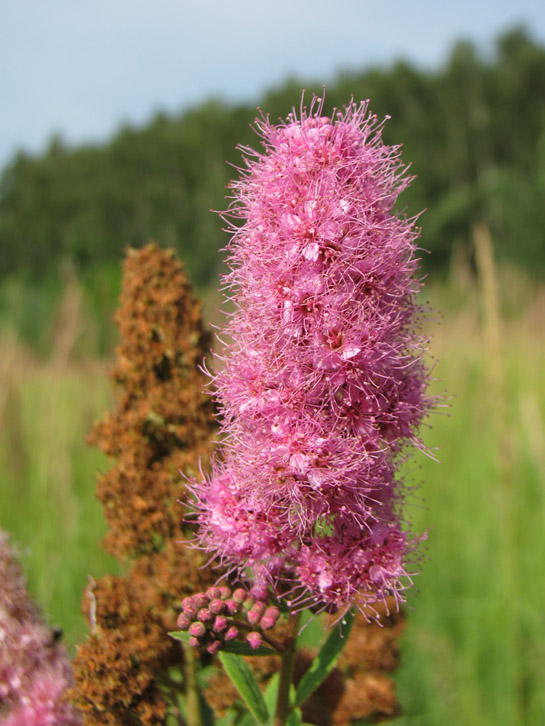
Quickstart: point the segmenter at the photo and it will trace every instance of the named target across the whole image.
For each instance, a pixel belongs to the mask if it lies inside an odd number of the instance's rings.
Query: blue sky
[[[42,150],[53,133],[58,133],[70,143],[106,139],[123,121],[142,125],[157,109],[175,112],[215,94],[229,100],[257,101],[263,89],[280,84],[287,75],[327,82],[342,68],[360,69],[371,64],[385,64],[401,57],[430,68],[444,61],[452,42],[464,36],[488,49],[494,37],[517,24],[525,24],[536,39],[545,43],[545,3],[540,0],[481,0],[448,2],[439,0],[389,0],[385,2],[362,0],[338,0],[335,7],[331,0],[207,0],[57,0],[0,0],[0,168],[21,148],[34,152]]]

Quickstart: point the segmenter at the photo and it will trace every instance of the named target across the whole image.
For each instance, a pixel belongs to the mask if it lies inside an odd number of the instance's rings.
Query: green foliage
[[[349,637],[354,618],[353,613],[347,612],[343,617],[339,625],[334,627],[332,632],[304,675],[297,687],[294,703],[296,707],[301,706],[318,687],[332,670],[336,663],[338,657]]]
[[[484,59],[470,42],[458,42],[441,69],[423,70],[401,61],[386,67],[342,74],[327,87],[326,112],[344,105],[350,97],[371,99],[371,108],[380,116],[392,116],[385,128],[385,141],[404,145],[404,158],[420,178],[405,194],[403,202],[411,215],[427,209],[423,219],[423,246],[434,253],[423,261],[428,269],[446,269],[454,244],[470,247],[471,229],[476,220],[490,225],[501,258],[514,260],[536,274],[543,274],[545,263],[543,251],[545,160],[545,50],[520,28],[499,37],[493,57]],[[70,149],[55,137],[44,154],[35,158],[20,152],[0,177],[0,278],[12,273],[25,274],[35,280],[56,269],[60,259],[71,258],[78,273],[118,261],[125,245],[140,246],[153,239],[166,246],[174,246],[186,261],[193,284],[204,287],[218,277],[218,250],[226,241],[219,219],[208,210],[225,208],[225,185],[234,172],[224,161],[241,164],[236,144],[257,144],[250,127],[256,108],[211,101],[177,116],[158,115],[144,128],[123,127],[111,141],[101,146],[82,146]],[[301,87],[321,93],[321,84],[291,80],[265,95],[260,104],[274,121],[300,105]]]
[[[404,710],[398,726],[494,726],[499,723],[541,726],[545,721],[545,621],[541,613],[545,595],[543,570],[545,489],[542,482],[545,469],[545,341],[543,334],[543,293],[508,269],[498,279],[505,313],[502,323],[502,362],[505,373],[505,400],[508,429],[504,439],[498,437],[491,380],[491,361],[477,313],[479,302],[474,285],[453,270],[454,286],[430,289],[432,308],[444,312],[443,324],[431,326],[437,393],[445,388],[456,394],[448,410],[433,415],[425,443],[439,447],[440,465],[420,455],[413,480],[422,487],[410,498],[414,531],[429,531],[429,557],[409,594],[408,625],[403,644],[398,694]],[[95,498],[96,472],[107,469],[107,461],[97,450],[85,446],[84,439],[93,421],[112,405],[106,363],[78,356],[64,363],[54,349],[52,359],[40,361],[19,342],[7,336],[9,318],[2,320],[0,345],[0,526],[11,531],[20,546],[32,593],[72,646],[87,632],[79,603],[90,571],[97,577],[117,567],[98,545],[105,532],[101,509]],[[299,643],[311,647],[319,643],[320,623],[315,619],[303,631]],[[504,507],[510,490],[510,509]]]
[[[242,657],[221,651],[220,650],[219,657],[225,671],[235,686],[258,723],[265,724],[269,721],[269,712],[258,685],[249,667]]]

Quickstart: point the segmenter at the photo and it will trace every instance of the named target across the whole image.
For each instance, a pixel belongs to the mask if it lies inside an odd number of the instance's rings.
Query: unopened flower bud
[[[220,589],[217,587],[210,587],[205,593],[207,597],[211,600],[215,599],[220,597]]]
[[[195,637],[190,637],[188,642],[191,647],[198,648],[201,646],[201,642],[200,642],[199,638]]]
[[[257,600],[251,609],[259,614],[259,615],[263,615],[266,609],[267,609],[267,605],[265,602]]]
[[[192,622],[189,628],[190,635],[199,638],[204,636],[206,632],[206,626],[201,622]]]
[[[239,604],[233,599],[229,599],[225,601],[225,607],[227,611],[230,615],[234,615],[238,613],[239,608]]]
[[[210,602],[209,609],[212,612],[217,615],[221,614],[225,609],[225,604],[222,600],[218,599],[215,599]]]
[[[247,596],[247,592],[242,588],[237,588],[233,593],[233,600],[238,603],[242,603],[246,600]]]
[[[198,593],[198,594],[194,596],[194,603],[197,608],[198,609],[207,607],[209,603],[209,598],[203,593]]]
[[[209,608],[202,608],[198,611],[197,616],[198,620],[202,623],[206,623],[211,621],[213,619],[214,615]]]
[[[206,649],[208,653],[213,654],[217,653],[221,647],[221,641],[216,639],[211,642],[211,643],[207,645]]]
[[[273,606],[266,608],[264,615],[268,617],[274,618],[275,622],[277,621],[280,615],[280,611],[278,607],[274,606]]]
[[[261,614],[252,608],[247,613],[247,617],[248,623],[252,626],[257,626],[261,618]]]
[[[227,641],[233,640],[237,638],[239,634],[238,630],[235,626],[231,626],[226,632],[224,636],[224,640]]]
[[[182,630],[188,630],[192,621],[185,613],[181,613],[178,617],[177,622],[177,626]]]
[[[230,598],[231,598],[232,594],[231,589],[227,586],[224,586],[220,587],[220,597],[222,600],[226,600]]]
[[[194,618],[198,609],[196,605],[193,597],[186,597],[182,602],[182,609],[184,613],[190,618]]]
[[[246,637],[246,641],[252,649],[256,649],[260,647],[263,642],[263,638],[261,634],[257,632],[253,631],[248,633]]]
[[[245,600],[243,604],[244,609],[248,611],[253,606],[255,602],[255,598],[251,597],[253,596],[248,596]]]
[[[275,626],[280,614],[280,612],[278,608],[274,606],[267,608],[261,620],[260,625],[263,630],[267,630],[272,628]]]
[[[223,615],[218,615],[215,619],[212,628],[214,631],[218,633],[223,631],[227,628],[228,624],[227,618]]]

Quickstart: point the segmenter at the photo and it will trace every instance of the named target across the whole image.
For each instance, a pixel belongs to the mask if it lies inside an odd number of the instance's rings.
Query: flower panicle
[[[28,595],[24,576],[11,547],[7,533],[0,530],[0,726],[47,726],[52,723],[58,726],[78,726],[82,723],[79,714],[67,701],[67,692],[73,681],[72,671],[66,651],[58,641],[58,634],[45,625],[37,608]]]
[[[220,411],[223,444],[210,476],[193,483],[202,546],[242,573],[249,570],[256,583],[266,582],[277,592],[293,587],[323,606],[343,610],[355,604],[366,612],[370,604],[392,595],[400,600],[411,581],[409,563],[419,539],[410,537],[403,522],[403,484],[396,469],[410,447],[424,448],[417,430],[433,401],[425,394],[429,376],[425,360],[426,340],[418,330],[424,313],[416,299],[423,282],[418,278],[417,219],[396,211],[397,198],[412,181],[398,146],[386,146],[382,140],[383,122],[370,112],[368,102],[350,103],[331,117],[323,115],[323,99],[317,99],[275,126],[264,114],[255,122],[264,150],[242,149],[245,168],[230,186],[234,196],[225,214],[231,233],[227,261],[230,269],[223,279],[225,295],[233,305],[221,335],[227,340],[212,380]]]

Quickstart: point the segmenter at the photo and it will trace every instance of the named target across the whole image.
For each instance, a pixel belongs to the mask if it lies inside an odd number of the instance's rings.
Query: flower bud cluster
[[[237,639],[244,639],[253,650],[259,648],[263,642],[263,631],[273,628],[278,619],[280,612],[277,607],[268,605],[264,600],[257,599],[241,587],[232,591],[228,586],[210,588],[206,591],[185,598],[182,602],[182,610],[177,622],[179,628],[189,633],[189,644],[193,647],[206,649],[209,653],[214,654],[219,651],[224,643]]]

